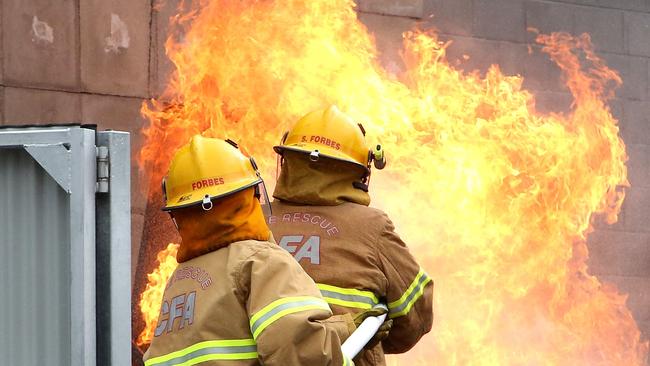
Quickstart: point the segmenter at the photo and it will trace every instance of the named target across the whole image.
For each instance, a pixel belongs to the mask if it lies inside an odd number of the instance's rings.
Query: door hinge
[[[104,146],[96,147],[97,165],[97,173],[96,192],[101,193],[105,193],[109,192],[110,177],[109,164],[109,151],[108,147]]]

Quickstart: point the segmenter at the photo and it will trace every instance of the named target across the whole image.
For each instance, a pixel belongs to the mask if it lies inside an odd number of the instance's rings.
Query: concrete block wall
[[[598,225],[598,229],[589,239],[592,272],[604,280],[613,282],[630,295],[629,303],[646,337],[650,337],[650,69],[650,0],[357,0],[360,20],[376,35],[381,60],[389,70],[397,71],[402,66],[397,52],[401,43],[401,33],[417,23],[438,28],[443,40],[453,40],[448,56],[466,70],[486,70],[491,63],[498,63],[506,73],[524,75],[526,87],[537,95],[537,107],[543,111],[568,109],[571,100],[559,77],[559,69],[540,54],[527,28],[532,27],[544,32],[565,31],[572,33],[589,32],[600,54],[622,74],[624,84],[612,105],[614,113],[621,121],[622,134],[628,147],[631,188],[619,223],[613,226]],[[125,130],[133,133],[133,151],[137,152],[141,142],[140,130],[144,123],[139,113],[141,101],[161,93],[172,66],[163,53],[169,20],[179,0],[156,1],[146,0],[2,0],[0,4],[0,124],[75,122],[96,123],[101,127]],[[133,163],[133,264],[137,262],[146,206],[145,178]],[[529,45],[535,51],[532,56],[527,53]]]
[[[598,222],[588,241],[590,252],[590,271],[604,281],[614,283],[622,291],[629,294],[628,304],[646,338],[650,338],[650,92],[649,88],[650,68],[650,0],[427,0],[419,1],[381,0],[358,0],[361,19],[376,36],[383,63],[390,68],[401,67],[397,52],[401,42],[400,33],[417,23],[440,30],[441,39],[454,41],[448,50],[449,59],[468,71],[477,69],[484,72],[493,63],[499,64],[506,73],[524,75],[524,86],[536,95],[538,109],[542,111],[567,111],[572,100],[560,79],[559,69],[540,52],[540,47],[534,44],[534,35],[526,30],[531,27],[543,32],[564,31],[574,34],[589,33],[599,54],[614,68],[620,71],[624,84],[618,91],[612,105],[613,114],[619,119],[623,138],[627,146],[630,188],[618,223],[611,226]],[[533,55],[528,55],[528,47],[533,48]],[[468,60],[463,60],[463,55],[470,55]]]
[[[133,152],[138,150],[141,140],[140,130],[145,122],[139,112],[142,101],[152,96],[150,81],[150,52],[153,48],[151,40],[152,1],[146,0],[82,1],[78,0],[2,0],[0,6],[0,124],[30,124],[78,122],[98,124],[100,129],[117,129],[132,132]],[[140,191],[141,173],[133,163],[133,242],[138,244],[133,251],[133,257],[137,258],[144,217],[146,192]]]

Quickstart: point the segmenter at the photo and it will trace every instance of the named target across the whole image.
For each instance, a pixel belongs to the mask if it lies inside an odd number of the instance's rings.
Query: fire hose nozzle
[[[375,148],[372,152],[373,161],[375,168],[380,170],[386,167],[386,160],[384,151],[381,145],[377,144]]]

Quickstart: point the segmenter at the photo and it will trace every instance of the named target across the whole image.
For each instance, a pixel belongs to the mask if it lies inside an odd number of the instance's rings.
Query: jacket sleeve
[[[269,366],[279,365],[353,365],[352,361],[344,357],[341,351],[341,343],[354,331],[354,324],[350,315],[333,317],[329,306],[323,299],[315,284],[290,254],[278,247],[263,249],[245,261],[240,272],[238,286],[242,292],[248,314],[251,331],[257,345],[258,356],[262,364]]]
[[[394,226],[385,214],[385,227],[379,235],[377,248],[381,266],[387,280],[387,289],[386,298],[389,311],[389,318],[393,319],[393,326],[387,338],[381,342],[385,353],[404,353],[413,347],[423,335],[431,330],[433,318],[433,280],[423,271],[409,251],[408,247],[394,231]]]

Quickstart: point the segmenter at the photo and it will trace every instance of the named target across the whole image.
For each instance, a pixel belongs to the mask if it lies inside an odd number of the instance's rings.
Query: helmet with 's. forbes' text
[[[280,145],[274,146],[276,153],[282,155],[285,149],[309,154],[311,160],[318,160],[321,156],[351,163],[369,169],[372,161],[377,169],[382,169],[386,163],[383,151],[380,145],[376,145],[376,148],[372,150],[368,148],[365,138],[365,131],[361,123],[356,123],[352,118],[340,111],[337,107],[332,105],[325,109],[313,111],[298,120],[292,128],[284,134]]]

